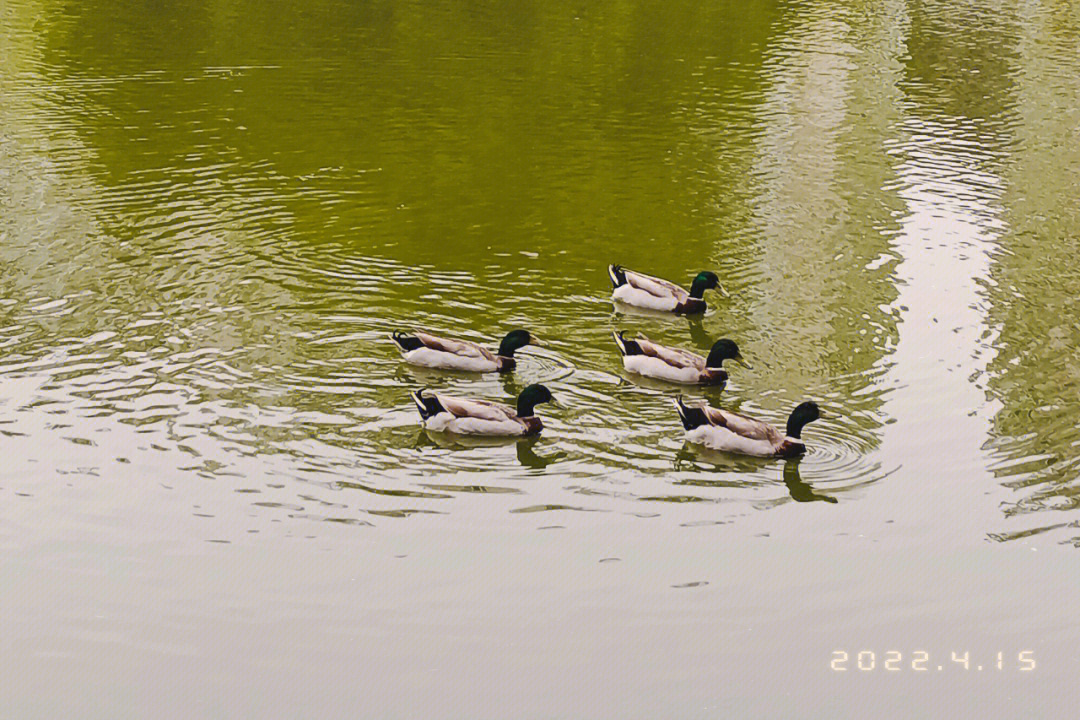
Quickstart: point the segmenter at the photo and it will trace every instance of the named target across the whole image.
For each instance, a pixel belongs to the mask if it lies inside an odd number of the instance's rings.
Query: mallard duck
[[[708,271],[701,272],[694,278],[689,292],[671,282],[625,269],[618,265],[609,265],[609,275],[614,288],[612,295],[614,299],[629,305],[648,309],[689,315],[703,313],[708,305],[702,298],[705,290],[714,288],[725,294],[715,273]]]
[[[612,333],[623,359],[624,368],[630,372],[645,376],[682,384],[703,384],[724,386],[729,375],[722,365],[723,361],[730,359],[746,367],[750,367],[743,359],[736,343],[728,339],[717,340],[713,345],[707,359],[686,350],[661,345],[640,334],[633,340],[625,339],[623,331],[617,331]]]
[[[516,365],[514,354],[516,350],[532,343],[532,338],[528,331],[517,329],[509,332],[502,341],[497,352],[493,353],[479,345],[469,341],[445,338],[417,330],[410,334],[395,330],[390,336],[402,353],[406,362],[424,367],[479,372],[504,372],[514,369]]]
[[[788,419],[785,434],[781,434],[777,428],[765,422],[735,412],[714,408],[707,405],[689,406],[683,403],[682,397],[678,396],[674,402],[689,441],[701,444],[712,449],[763,457],[793,457],[803,454],[806,449],[800,434],[804,426],[820,417],[818,405],[811,401],[801,403],[792,412]]]
[[[437,432],[448,432],[469,435],[504,436],[525,436],[538,434],[542,429],[542,422],[534,413],[536,404],[552,401],[552,395],[544,385],[534,384],[526,387],[519,395],[516,410],[508,406],[488,401],[467,399],[431,392],[425,395],[425,389],[416,390],[412,395],[426,429]]]

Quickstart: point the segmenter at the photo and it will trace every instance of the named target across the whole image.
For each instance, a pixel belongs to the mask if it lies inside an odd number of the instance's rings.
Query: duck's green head
[[[720,288],[718,276],[714,272],[708,271],[701,271],[694,279],[691,286],[690,296],[699,299],[703,298],[704,290]]]
[[[801,431],[805,425],[820,418],[820,411],[818,405],[812,401],[808,401],[800,404],[793,410],[787,422],[786,435],[791,438],[797,439],[801,439]]]
[[[532,343],[533,339],[528,331],[520,329],[516,329],[509,332],[502,341],[499,347],[498,354],[505,357],[513,357],[516,350]]]
[[[536,405],[541,403],[552,402],[553,398],[550,392],[545,386],[538,384],[528,385],[520,394],[517,403],[517,413],[519,417],[529,417],[534,415],[534,410]]]
[[[706,367],[712,369],[720,369],[724,360],[732,360],[749,369],[751,366],[744,360],[738,347],[734,341],[725,338],[716,341],[713,345],[706,362]]]

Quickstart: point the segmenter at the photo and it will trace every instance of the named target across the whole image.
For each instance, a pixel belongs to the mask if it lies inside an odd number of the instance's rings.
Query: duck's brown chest
[[[728,374],[725,370],[719,369],[714,370],[708,368],[702,372],[702,384],[713,386],[722,387],[725,385],[728,378]]]
[[[535,416],[530,416],[528,417],[519,418],[519,420],[525,427],[524,435],[529,436],[539,434],[543,428],[541,420]]]
[[[708,304],[703,299],[693,298],[689,298],[685,301],[677,305],[674,312],[678,314],[691,315],[704,313]]]
[[[800,456],[805,453],[806,447],[804,443],[800,442],[793,442],[789,440],[784,440],[780,445],[777,451],[778,456],[787,458]]]

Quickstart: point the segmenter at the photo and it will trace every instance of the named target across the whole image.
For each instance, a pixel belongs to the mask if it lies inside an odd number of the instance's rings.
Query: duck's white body
[[[406,362],[422,367],[483,373],[496,372],[512,369],[516,363],[512,358],[500,356],[473,342],[442,337],[420,331],[415,331],[410,335],[396,333],[391,336]],[[407,344],[420,345],[410,349]]]
[[[702,445],[710,449],[761,457],[773,457],[779,454],[778,450],[780,446],[768,439],[744,437],[723,427],[704,425],[687,432],[685,437],[691,442]],[[781,444],[785,442],[802,445],[802,441],[781,436]]]
[[[668,312],[674,312],[680,301],[672,295],[659,296],[627,284],[614,288],[612,295],[613,299],[631,306],[657,311]]]
[[[700,298],[692,297],[689,291],[669,281],[629,270],[617,265],[612,265],[608,268],[613,287],[612,299],[631,306],[655,311],[691,314],[703,313],[706,308],[706,302]]]
[[[700,444],[710,449],[761,457],[790,457],[800,455],[805,452],[805,444],[801,439],[789,437],[770,424],[741,414],[704,405],[698,406],[683,405],[681,398],[677,398],[674,405],[687,428],[687,418],[698,411],[703,413],[704,417],[691,418],[691,424],[698,422],[703,423],[686,431],[686,437],[691,442]]]
[[[424,422],[424,427],[434,432],[446,432],[467,435],[502,436],[519,436],[525,434],[525,428],[521,423],[507,418],[503,419],[490,419],[471,417],[458,417],[449,412],[438,414]]]
[[[421,415],[424,427],[430,431],[482,436],[520,436],[537,434],[542,428],[542,423],[535,415],[520,417],[515,409],[503,404],[482,400],[467,399],[438,393],[431,393],[425,398],[423,390],[413,393],[413,398]],[[439,411],[432,415],[428,404],[433,396],[437,402]]]
[[[417,349],[409,351],[403,353],[403,359],[407,362],[414,365],[428,368],[457,370],[482,373],[496,372],[499,368],[497,361],[493,357],[480,353],[455,353],[438,350],[427,347],[422,347]]]
[[[652,341],[640,334],[632,340],[626,340],[617,332],[612,334],[623,357],[624,368],[629,372],[648,377],[681,384],[705,384],[722,385],[726,382],[727,372],[721,368],[708,368],[705,358],[689,351],[662,345]]]
[[[680,367],[672,365],[658,358],[644,355],[623,356],[623,367],[629,372],[644,376],[681,384],[701,384],[701,370],[692,366],[686,366]]]

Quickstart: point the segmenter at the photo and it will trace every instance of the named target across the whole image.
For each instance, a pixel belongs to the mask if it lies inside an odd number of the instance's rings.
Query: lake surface
[[[718,718],[723,717],[1068,717],[1077,704],[1080,513],[1080,263],[1080,5],[1030,1],[463,3],[380,2],[3,0],[0,14],[0,696],[10,717]],[[718,336],[736,339],[754,369],[734,368],[728,389],[688,393],[781,424],[795,403],[815,398],[826,415],[804,431],[810,452],[797,464],[701,452],[685,442],[665,385],[626,377],[610,336],[615,328],[704,352]],[[458,442],[422,431],[408,391],[423,385],[506,402],[532,381],[548,385],[560,406],[541,406],[544,435],[517,443]],[[387,333],[414,325],[494,344],[512,326],[538,336],[513,375],[473,377],[404,367]],[[610,303],[609,261],[686,283],[698,270],[716,270],[726,290],[698,321],[637,313]]]

